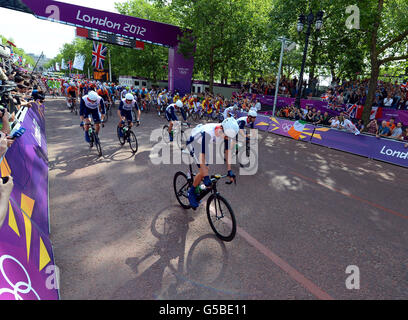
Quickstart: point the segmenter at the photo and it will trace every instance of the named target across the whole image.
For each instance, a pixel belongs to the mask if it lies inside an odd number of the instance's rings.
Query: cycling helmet
[[[88,95],[88,99],[92,101],[96,101],[98,97],[98,94],[94,91],[89,91]]]
[[[253,117],[257,117],[257,112],[254,110],[250,110],[248,114],[248,116]]]
[[[239,131],[239,126],[237,120],[233,118],[226,118],[222,123],[222,125],[225,135],[229,137],[230,138],[235,138]]]
[[[179,100],[176,102],[176,106],[179,108],[182,108],[183,106],[183,104],[181,100]]]
[[[70,82],[70,86],[75,86],[75,83],[74,82]]]
[[[127,95],[126,93],[125,99],[129,101],[133,101],[134,100],[134,96],[132,94],[128,93]]]

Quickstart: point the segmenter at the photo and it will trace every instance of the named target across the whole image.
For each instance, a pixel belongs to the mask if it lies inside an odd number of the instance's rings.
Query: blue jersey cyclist
[[[183,104],[181,100],[176,101],[178,102],[169,105],[166,109],[166,119],[167,119],[169,123],[169,127],[168,131],[169,133],[170,141],[173,141],[173,134],[172,130],[173,130],[174,121],[178,121],[178,117],[176,115],[175,111],[180,111],[185,122],[187,120],[186,115],[183,108]]]
[[[211,180],[209,176],[209,169],[208,165],[210,152],[208,148],[210,144],[225,143],[225,156],[228,173],[228,177],[234,182],[235,176],[231,169],[230,156],[231,156],[228,139],[234,139],[237,135],[239,131],[239,126],[236,120],[230,117],[224,120],[221,124],[217,123],[212,123],[204,125],[200,125],[193,129],[190,138],[187,143],[187,147],[194,158],[199,168],[199,172],[194,179],[193,184],[188,193],[188,197],[190,205],[194,210],[199,206],[197,199],[199,192],[199,187],[202,180],[206,187],[211,187]]]
[[[89,144],[90,140],[89,134],[88,132],[91,121],[89,116],[92,116],[95,124],[95,129],[97,136],[99,133],[101,120],[103,121],[105,117],[105,106],[102,98],[94,91],[90,91],[87,95],[83,96],[80,103],[80,118],[82,122],[80,127],[84,126],[85,134],[85,139]]]
[[[133,125],[134,120],[132,115],[132,111],[133,109],[137,110],[137,117],[136,121],[139,126],[140,122],[141,111],[134,97],[131,93],[126,93],[125,98],[121,100],[118,111],[118,115],[120,119],[119,126],[118,124],[118,129],[119,134],[122,134],[122,130],[119,130],[119,128],[123,128],[124,121],[128,121],[128,122],[130,129]]]

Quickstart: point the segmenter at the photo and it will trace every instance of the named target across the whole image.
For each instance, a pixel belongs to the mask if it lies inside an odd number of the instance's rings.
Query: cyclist
[[[98,91],[97,92],[97,93],[104,101],[105,106],[107,107],[108,103],[112,102],[111,101],[111,97],[109,92],[106,86],[102,85]]]
[[[232,105],[234,106],[231,106],[225,109],[223,114],[224,118],[225,119],[226,119],[234,115],[238,109],[238,106],[236,105]]]
[[[88,132],[91,121],[89,117],[91,114],[95,124],[95,129],[97,136],[99,133],[101,120],[103,121],[105,117],[105,106],[102,98],[94,91],[89,91],[89,93],[83,97],[82,97],[80,105],[80,111],[81,127],[84,127],[85,133],[85,139],[89,144],[90,140],[89,134]],[[99,114],[99,111],[102,115],[102,120]]]
[[[168,101],[168,98],[166,93],[166,89],[162,89],[164,90],[159,94],[157,98],[158,106],[158,114],[160,117],[160,111],[162,106],[167,105]]]
[[[169,132],[170,142],[174,141],[173,140],[173,121],[178,121],[178,119],[175,113],[176,111],[180,110],[184,120],[185,121],[186,121],[186,117],[185,113],[183,109],[183,104],[180,99],[177,102],[169,105],[166,109],[166,117],[169,123],[169,127],[168,132]]]
[[[199,125],[193,129],[190,138],[187,143],[187,146],[190,152],[191,156],[193,156],[199,168],[199,172],[195,177],[193,184],[188,193],[188,197],[191,207],[195,210],[199,205],[197,197],[200,192],[200,185],[203,180],[205,187],[211,187],[211,180],[209,176],[208,157],[209,153],[207,147],[212,143],[218,143],[225,142],[225,156],[228,173],[231,181],[234,181],[235,175],[231,169],[230,158],[230,151],[228,139],[234,139],[237,135],[239,131],[239,126],[237,122],[234,118],[226,118],[221,124],[217,123],[212,123],[204,125]]]
[[[75,84],[74,82],[70,82],[68,89],[67,87],[67,92],[66,94],[68,102],[72,102],[72,105],[70,106],[71,110],[72,110],[76,101],[78,94],[78,89]]]
[[[119,110],[118,108],[118,113],[120,120],[118,127],[118,131],[121,137],[123,133],[121,129],[123,126],[125,120],[126,122],[127,119],[130,129],[133,125],[132,109],[134,108],[138,111],[137,115],[137,119],[136,121],[139,126],[140,122],[141,111],[134,97],[131,93],[127,93],[125,97],[120,103]]]
[[[257,112],[253,109],[249,111],[247,116],[241,117],[237,119],[238,125],[239,123],[240,130],[245,130],[243,129],[247,126],[251,128],[252,129],[254,129],[254,125],[257,117]]]

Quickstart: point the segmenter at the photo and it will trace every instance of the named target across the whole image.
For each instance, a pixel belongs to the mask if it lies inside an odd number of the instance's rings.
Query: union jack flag
[[[104,67],[104,60],[106,59],[107,49],[108,48],[103,45],[104,44],[93,42],[92,61],[92,66],[99,70],[104,70],[103,65]]]
[[[357,111],[358,107],[357,104],[352,104],[354,105],[348,104],[345,109],[344,113],[351,118],[356,118]]]

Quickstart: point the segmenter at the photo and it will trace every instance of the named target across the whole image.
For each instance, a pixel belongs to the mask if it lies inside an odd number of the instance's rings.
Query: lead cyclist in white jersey
[[[209,168],[207,163],[209,162],[209,154],[211,154],[208,149],[213,143],[225,143],[225,156],[228,173],[228,177],[234,182],[235,176],[231,169],[230,158],[231,157],[228,139],[234,139],[237,135],[239,131],[239,126],[237,122],[234,118],[226,118],[221,124],[217,123],[212,123],[204,125],[200,125],[193,129],[190,138],[187,142],[187,147],[190,152],[191,156],[193,156],[199,168],[199,172],[195,177],[193,184],[188,193],[188,198],[192,209],[196,210],[199,205],[197,198],[199,186],[202,180],[205,186],[207,187],[211,186],[211,180],[209,176]]]

